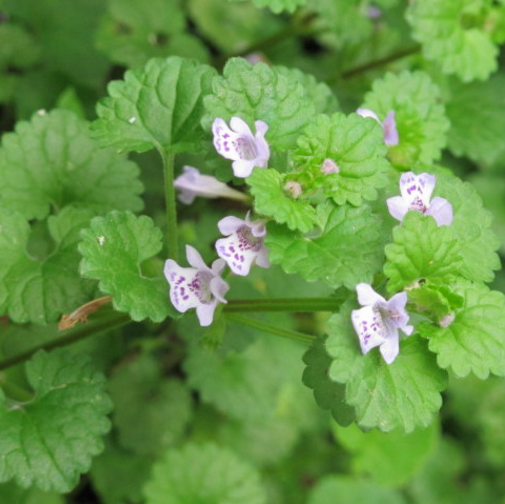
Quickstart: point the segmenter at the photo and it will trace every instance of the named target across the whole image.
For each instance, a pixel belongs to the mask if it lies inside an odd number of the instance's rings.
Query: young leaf
[[[360,479],[356,479],[346,475],[325,476],[321,479],[312,490],[307,504],[334,504],[337,496],[340,502],[348,504],[407,504],[406,501],[399,492],[393,489],[389,489],[375,483]]]
[[[470,280],[488,282],[494,278],[493,270],[500,269],[500,260],[496,252],[500,243],[498,238],[491,229],[492,217],[491,213],[483,208],[482,200],[472,185],[445,171],[437,171],[437,184],[433,195],[446,197],[453,206],[454,219],[450,227],[458,239],[459,250],[463,260],[463,265],[459,273]]]
[[[319,115],[307,126],[298,140],[298,147],[295,153],[295,159],[304,174],[308,172],[316,181],[316,186],[321,186],[324,194],[332,198],[337,204],[342,205],[346,202],[356,206],[361,205],[363,200],[371,201],[377,198],[377,189],[385,186],[387,182],[385,174],[389,166],[385,156],[387,151],[383,138],[383,131],[375,121],[364,119],[356,114],[346,115],[338,113],[331,116]],[[322,172],[323,163],[328,159],[336,164],[337,173],[326,174]]]
[[[470,1],[466,0],[424,0],[411,4],[407,11],[407,18],[413,29],[413,37],[421,43],[424,57],[440,65],[443,72],[447,74],[455,74],[465,82],[476,80],[486,80],[490,74],[496,70],[497,66],[496,58],[498,54],[498,49],[493,43],[483,21],[479,19],[487,3],[485,0]]]
[[[299,230],[302,232],[308,232],[314,227],[316,220],[316,211],[307,200],[291,198],[284,189],[286,183],[284,175],[273,169],[256,169],[247,179],[247,183],[251,188],[251,192],[255,198],[254,205],[257,212],[266,216],[274,218],[276,222],[287,225],[291,230]]]
[[[117,310],[129,313],[133,320],[138,321],[148,318],[159,323],[169,316],[174,316],[175,312],[168,298],[168,285],[161,272],[161,263],[158,267],[160,273],[154,278],[145,277],[141,271],[141,264],[156,255],[162,249],[162,233],[147,216],[136,217],[131,212],[111,212],[105,217],[98,217],[92,220],[89,228],[81,233],[83,239],[78,248],[83,258],[79,267],[83,277],[99,280],[99,286],[102,292],[113,296],[113,305]]]
[[[69,205],[89,209],[97,213],[104,213],[113,209],[139,211],[144,207],[139,195],[144,188],[138,178],[139,172],[138,167],[132,162],[110,149],[103,150],[89,137],[88,124],[69,111],[57,110],[47,114],[35,114],[30,122],[18,122],[15,133],[8,133],[3,137],[0,152],[0,193],[3,207],[21,212],[28,219],[44,219],[53,209],[57,210]]]
[[[142,66],[152,57],[165,57],[171,55],[195,58],[204,61],[208,58],[208,52],[199,39],[185,32],[186,26],[186,20],[177,0],[166,2],[162,0],[131,0],[127,2],[120,0],[109,0],[108,5],[108,12],[99,26],[96,45],[101,50],[109,56],[112,61],[133,68]]]
[[[157,455],[178,441],[191,417],[192,403],[190,392],[182,383],[174,379],[170,380],[163,379],[159,366],[153,358],[144,355],[128,365],[121,368],[112,377],[109,383],[109,388],[114,405],[113,421],[117,429],[119,441],[123,447],[127,448],[141,455]]]
[[[176,152],[197,150],[203,133],[199,123],[203,110],[202,97],[211,91],[211,83],[216,71],[209,66],[174,56],[166,59],[151,59],[144,68],[126,72],[124,80],[111,82],[108,87],[109,96],[101,101],[97,107],[98,119],[91,125],[95,136],[103,146],[113,146],[122,150],[142,152],[155,148],[166,151]]]
[[[205,130],[210,131],[214,119],[219,117],[227,121],[234,116],[240,117],[251,126],[258,120],[264,121],[269,127],[265,137],[269,144],[280,150],[289,150],[295,147],[297,137],[315,113],[315,108],[302,85],[277,72],[263,63],[252,65],[242,58],[232,58],[227,63],[223,71],[223,77],[216,77],[213,82],[213,93],[205,97],[204,103],[207,114],[202,118],[202,124]]]
[[[464,304],[464,300],[462,296],[456,294],[449,288],[443,285],[436,285],[423,283],[418,287],[408,291],[408,301],[416,307],[415,311],[424,313],[428,316],[433,316],[438,323],[449,320],[454,314],[456,310],[462,308]]]
[[[354,472],[366,476],[370,476],[379,484],[399,486],[405,483],[426,463],[437,447],[439,439],[439,425],[435,422],[426,429],[418,429],[407,435],[399,431],[385,433],[375,430],[368,432],[364,432],[354,425],[344,428],[334,424],[333,430],[339,443],[353,455],[351,465]]]
[[[0,481],[14,480],[24,488],[34,485],[45,491],[68,492],[78,483],[79,475],[89,470],[92,457],[104,450],[100,437],[110,429],[110,423],[106,416],[113,406],[105,392],[105,377],[94,371],[87,359],[81,356],[73,356],[62,350],[56,350],[50,353],[39,351],[26,365],[27,379],[35,394],[33,400],[12,407],[0,389],[0,449],[3,455],[0,459]]]
[[[316,402],[323,410],[330,410],[333,417],[339,425],[347,426],[355,420],[355,416],[354,409],[345,402],[345,385],[331,380],[328,374],[332,361],[326,350],[325,343],[326,339],[318,338],[310,349],[303,355],[303,360],[306,365],[302,379],[303,383],[313,391]]]
[[[437,366],[435,356],[428,351],[426,342],[415,335],[400,341],[400,352],[393,364],[387,365],[376,348],[364,356],[360,350],[357,336],[351,325],[351,305],[343,306],[341,313],[332,317],[329,321],[327,351],[333,360],[329,375],[333,380],[346,385],[346,402],[355,408],[358,425],[365,429],[376,428],[388,432],[396,428],[402,429],[407,433],[411,432],[417,427],[426,427],[431,423],[433,414],[439,410],[442,404],[441,391],[445,389],[447,382],[447,374]]]
[[[353,289],[357,283],[364,282],[370,283],[374,274],[381,268],[383,256],[383,240],[381,234],[381,219],[376,215],[372,214],[370,208],[365,205],[355,209],[347,205],[339,207],[329,202],[319,208],[318,217],[321,227],[320,232],[313,237],[296,234],[279,225],[270,225],[265,241],[270,251],[269,259],[275,264],[280,264],[287,273],[299,273],[309,281],[320,280],[335,288],[343,285]]]
[[[168,451],[165,457],[154,466],[152,476],[145,488],[146,504],[178,504],[182,502],[209,504],[265,504],[266,496],[260,481],[259,474],[251,467],[227,449],[219,447],[213,444],[205,444],[199,445],[191,444],[185,446],[181,449]]]
[[[89,223],[91,212],[68,207],[55,216],[48,217],[48,233],[54,244],[54,248],[48,254],[38,258],[29,254],[27,248],[32,239],[33,234],[27,221],[22,215],[5,210],[0,210],[0,248],[3,254],[0,270],[0,312],[7,314],[13,321],[21,323],[28,322],[42,324],[54,321],[63,313],[70,312],[88,300],[94,288],[94,284],[81,278],[78,273],[79,255],[76,249],[76,245],[79,239],[79,231]]]
[[[459,253],[458,243],[450,226],[438,226],[435,220],[430,216],[424,216],[419,212],[411,211],[406,214],[402,224],[393,229],[394,243],[386,245],[385,250],[387,261],[384,267],[384,274],[389,277],[388,291],[394,293],[410,286],[423,279],[431,283],[443,283],[458,276],[462,265],[462,259]]]
[[[419,330],[423,336],[429,338],[429,349],[437,354],[437,363],[444,369],[450,367],[457,376],[462,377],[472,373],[482,379],[488,378],[490,372],[500,376],[505,376],[505,370],[503,364],[505,356],[505,297],[500,291],[490,291],[486,286],[461,281],[453,286],[454,292],[464,298],[464,307],[457,312],[454,320],[446,327],[441,327],[426,323],[419,326]]]
[[[383,122],[389,112],[394,111],[399,138],[399,145],[389,147],[389,157],[394,164],[408,167],[417,162],[428,164],[435,160],[440,158],[441,151],[446,145],[446,137],[450,124],[446,117],[444,107],[441,103],[441,94],[439,89],[432,81],[428,75],[421,71],[411,72],[405,71],[399,74],[388,73],[381,79],[375,80],[371,91],[366,94],[363,107],[374,111]]]

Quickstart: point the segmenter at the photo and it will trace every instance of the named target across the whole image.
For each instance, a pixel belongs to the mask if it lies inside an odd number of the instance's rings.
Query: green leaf
[[[385,157],[387,151],[383,138],[382,128],[374,121],[366,120],[356,114],[346,115],[338,113],[331,116],[319,115],[307,126],[298,140],[298,147],[295,153],[295,161],[304,175],[312,178],[316,187],[321,187],[325,195],[332,198],[337,204],[342,205],[347,202],[355,206],[361,205],[364,200],[370,201],[377,199],[377,189],[384,187],[388,183],[385,175],[389,165]],[[338,173],[324,174],[321,169],[326,159],[332,160],[337,165]]]
[[[4,10],[16,20],[22,20],[32,34],[42,55],[43,60],[51,70],[61,72],[80,85],[97,88],[103,85],[109,66],[108,60],[95,49],[96,27],[105,10],[105,2],[101,0],[76,0],[70,3],[65,0],[25,0],[21,3],[17,0],[4,0]]]
[[[281,75],[283,75],[291,81],[300,83],[305,89],[307,97],[314,103],[317,114],[331,114],[339,111],[340,107],[337,98],[328,85],[322,82],[318,82],[315,77],[311,74],[303,72],[297,68],[290,68],[282,66],[274,66],[274,70]]]
[[[500,261],[496,251],[499,247],[499,239],[491,229],[492,217],[491,213],[483,208],[483,202],[475,189],[471,184],[462,182],[459,178],[445,171],[435,171],[437,178],[437,184],[433,196],[443,196],[453,205],[454,219],[450,227],[458,239],[460,253],[463,259],[463,266],[459,273],[470,280],[488,282],[494,278],[493,270],[500,270]]]
[[[353,471],[364,476],[369,476],[379,484],[398,486],[405,483],[426,463],[437,447],[439,439],[439,426],[434,422],[431,426],[425,429],[417,429],[409,435],[399,431],[385,433],[375,430],[368,432],[364,432],[354,425],[344,428],[334,424],[333,430],[339,443],[352,454],[351,466]]]
[[[464,304],[464,299],[447,287],[438,285],[431,285],[423,283],[417,288],[412,289],[408,291],[408,301],[415,306],[415,311],[434,317],[436,322],[439,323],[448,320],[448,317],[452,317],[457,309],[462,308]]]
[[[155,147],[160,150],[175,152],[192,151],[196,150],[203,134],[199,123],[203,110],[202,97],[211,90],[211,83],[216,71],[209,66],[174,56],[166,59],[151,59],[143,69],[127,71],[123,80],[111,82],[108,87],[109,96],[101,101],[97,107],[98,119],[92,125],[95,137],[105,146],[114,146],[118,149],[141,152],[149,150]]]
[[[144,65],[150,57],[164,57],[172,55],[195,58],[204,61],[208,58],[208,52],[199,39],[185,32],[186,26],[186,21],[178,1],[148,0],[109,0],[108,5],[108,10],[99,27],[97,37],[97,48],[107,54],[112,61],[130,67],[138,67]]]
[[[417,427],[426,427],[431,423],[434,413],[440,409],[442,402],[440,392],[446,388],[447,374],[437,366],[435,356],[428,351],[426,342],[415,335],[400,341],[400,353],[391,365],[387,365],[376,348],[365,355],[361,353],[357,336],[351,326],[351,305],[343,306],[341,313],[332,317],[329,322],[327,350],[333,361],[330,370],[329,378],[346,385],[346,402],[355,408],[358,425],[365,429],[376,428],[388,432],[396,428],[402,429],[407,433],[411,432]]]
[[[104,390],[106,378],[94,371],[85,357],[70,355],[61,349],[48,354],[40,350],[26,365],[27,379],[34,391],[34,398],[27,403],[12,405],[0,390],[0,421],[2,428],[0,435],[0,449],[3,455],[0,461],[0,481],[4,482],[13,478],[21,487],[36,486],[45,491],[68,492],[78,483],[79,475],[89,470],[92,457],[104,450],[100,437],[110,429],[110,423],[106,416],[111,411],[111,403]]]
[[[339,502],[347,504],[406,504],[405,500],[400,493],[392,489],[388,489],[374,483],[365,480],[352,478],[348,476],[326,476],[320,480],[312,490],[307,504],[334,504],[337,496]]]
[[[65,504],[64,496],[53,492],[47,493],[41,491],[34,487],[27,490],[20,487],[12,483],[8,483],[4,484],[0,484],[0,502],[3,502],[11,504]]]
[[[207,114],[202,118],[202,124],[205,130],[210,131],[214,119],[219,117],[227,121],[233,116],[239,117],[252,126],[256,120],[263,120],[269,127],[266,137],[267,142],[278,150],[289,150],[295,147],[296,139],[315,112],[315,106],[308,97],[304,87],[300,84],[277,72],[263,63],[252,65],[242,58],[232,58],[227,63],[223,71],[223,77],[216,77],[212,83],[213,93],[205,97],[204,103]]]
[[[102,504],[125,504],[131,502],[142,502],[142,490],[150,475],[152,466],[152,462],[150,458],[143,457],[121,449],[114,445],[109,436],[105,441],[105,449],[103,453],[94,459],[90,474],[93,487],[100,497]],[[138,425],[136,427],[140,430],[142,426]]]
[[[150,278],[143,275],[141,269],[142,263],[159,253],[162,247],[162,233],[147,216],[136,217],[131,212],[111,212],[105,217],[98,217],[92,220],[89,228],[81,233],[83,240],[78,248],[83,258],[79,267],[83,277],[99,280],[99,286],[102,292],[113,296],[113,305],[117,310],[129,313],[133,320],[138,321],[148,318],[159,323],[169,316],[174,316],[175,312],[169,301],[168,292],[168,285],[161,272],[162,264],[156,264],[157,276]]]
[[[455,79],[450,80],[450,97],[446,104],[447,116],[451,124],[448,139],[448,145],[451,152],[458,156],[467,156],[473,161],[490,165],[497,161],[504,151],[503,140],[503,131],[505,131],[505,98],[503,92],[505,85],[505,76],[498,75],[485,82],[481,83],[462,84]]]
[[[462,265],[462,259],[459,253],[458,243],[450,226],[438,226],[434,218],[415,211],[409,211],[404,218],[402,223],[393,230],[394,243],[386,245],[385,250],[387,261],[384,266],[384,274],[389,277],[388,291],[392,293],[398,292],[406,287],[413,287],[422,279],[430,283],[438,283],[442,284],[458,276]]]
[[[268,8],[278,15],[281,12],[286,11],[292,13],[299,7],[304,5],[307,0],[252,0],[254,5],[259,8]],[[245,1],[243,0],[229,0],[232,1]]]
[[[413,37],[422,44],[422,50],[425,58],[441,66],[442,71],[447,74],[455,74],[465,82],[476,80],[486,80],[490,74],[496,70],[498,50],[492,41],[490,36],[486,31],[485,21],[482,17],[483,11],[488,2],[484,0],[424,0],[410,5],[407,11],[407,18],[413,29]]]
[[[388,73],[381,79],[375,80],[371,91],[366,94],[363,107],[374,111],[379,117],[382,122],[390,111],[394,111],[399,137],[399,145],[389,147],[389,157],[394,164],[410,168],[411,165],[418,162],[428,164],[440,158],[442,149],[446,146],[447,141],[446,137],[450,124],[446,117],[444,107],[441,103],[441,94],[439,88],[435,85],[427,74],[421,71],[411,72],[405,71],[399,74]]]
[[[180,381],[163,379],[162,371],[156,361],[148,356],[143,356],[126,366],[122,367],[112,377],[109,383],[109,388],[114,405],[113,421],[117,429],[121,445],[141,455],[157,455],[179,440],[191,416],[192,400],[188,390]]]
[[[179,450],[168,451],[165,457],[154,466],[152,477],[145,487],[146,504],[178,504],[182,502],[190,502],[196,504],[262,504],[266,503],[266,497],[260,481],[259,474],[251,467],[227,449],[211,444],[194,445],[190,444]]]
[[[88,211],[75,209],[68,207],[57,216],[49,217],[47,224],[49,238],[54,244],[48,252],[39,256],[28,250],[32,242],[34,234],[25,218],[18,213],[13,213],[7,210],[0,210],[0,248],[3,254],[0,270],[0,312],[7,314],[13,321],[21,323],[28,322],[43,324],[57,320],[61,314],[70,312],[88,300],[94,288],[94,284],[81,278],[78,273],[79,255],[76,249],[80,230],[88,224],[92,214]]]
[[[138,178],[139,172],[138,167],[124,156],[116,154],[112,149],[100,149],[96,142],[89,137],[88,124],[69,111],[55,111],[48,114],[44,113],[34,115],[31,122],[18,122],[15,133],[8,133],[3,136],[0,152],[0,193],[3,207],[21,212],[28,219],[42,219],[48,215],[52,209],[57,210],[69,205],[86,208],[98,213],[104,213],[113,209],[139,211],[144,207],[139,195],[144,188]]]
[[[464,307],[456,313],[454,321],[446,327],[438,327],[432,324],[425,323],[419,326],[419,330],[423,336],[429,338],[429,349],[437,354],[437,363],[444,369],[450,367],[456,375],[462,377],[472,373],[482,379],[488,378],[490,372],[500,376],[505,376],[503,361],[505,357],[505,297],[501,292],[491,291],[485,286],[463,281],[453,285],[454,292],[464,298]]]
[[[321,228],[319,233],[313,236],[304,236],[294,233],[279,225],[269,225],[265,242],[270,251],[269,258],[273,264],[280,264],[287,273],[298,273],[309,281],[320,280],[335,288],[343,285],[351,289],[359,282],[371,282],[374,274],[381,269],[383,257],[383,240],[381,234],[381,220],[365,205],[358,208],[348,206],[336,207],[330,202],[318,209],[318,219]]]
[[[255,199],[254,202],[255,209],[258,213],[274,218],[276,222],[287,225],[291,230],[299,230],[303,232],[309,231],[314,227],[316,220],[316,211],[307,200],[301,199],[292,199],[284,189],[286,182],[286,176],[273,169],[260,169],[256,168],[251,175],[247,179],[247,183],[251,188],[251,192]]]
[[[318,338],[311,347],[304,355],[303,360],[306,365],[302,379],[304,384],[312,390],[317,404],[324,410],[330,410],[333,417],[337,423],[343,426],[347,426],[355,420],[355,416],[354,409],[345,402],[345,386],[330,379],[328,372],[332,362],[332,360],[328,354],[325,345],[326,339]]]

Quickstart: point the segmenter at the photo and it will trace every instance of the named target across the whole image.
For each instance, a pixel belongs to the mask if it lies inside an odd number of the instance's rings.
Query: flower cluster
[[[229,287],[221,276],[226,264],[235,275],[246,276],[254,264],[265,268],[269,267],[268,250],[263,242],[266,232],[265,220],[251,220],[249,211],[244,219],[229,215],[218,222],[218,229],[224,237],[216,240],[215,247],[219,259],[215,260],[210,268],[203,261],[199,253],[192,247],[186,246],[187,258],[190,268],[183,268],[170,258],[165,265],[165,275],[170,285],[170,298],[177,311],[184,312],[195,307],[201,326],[211,325],[217,304],[226,302],[224,297]],[[399,354],[400,330],[408,337],[413,331],[406,308],[407,292],[397,293],[388,301],[376,292],[369,284],[361,283],[356,286],[358,301],[362,308],[352,311],[351,318],[363,355],[377,346],[386,363],[391,364]],[[263,121],[255,121],[256,131],[254,135],[247,123],[238,117],[232,117],[229,125],[221,118],[215,119],[212,128],[215,148],[220,155],[233,161],[232,165],[235,176],[244,178],[249,176],[254,168],[266,168],[271,153],[265,138],[268,127]],[[386,203],[390,214],[401,222],[408,211],[417,211],[434,218],[439,226],[451,224],[453,217],[452,205],[442,197],[431,198],[437,177],[426,173],[418,175],[408,171],[400,177],[400,195],[389,198]],[[189,205],[197,195],[209,198],[224,197],[246,201],[249,197],[208,175],[201,175],[196,168],[185,166],[183,174],[177,178],[174,184],[180,191],[179,200]],[[384,140],[387,145],[397,145],[399,141],[394,111],[390,111],[383,122]],[[325,159],[320,170],[325,174],[339,173],[340,167],[331,159]],[[378,117],[372,110],[358,108],[357,113],[365,118],[371,118],[381,123]],[[293,185],[284,187],[295,198],[300,195],[301,189]]]

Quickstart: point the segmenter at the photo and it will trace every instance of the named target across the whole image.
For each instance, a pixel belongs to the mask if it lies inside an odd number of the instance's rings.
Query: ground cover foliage
[[[505,62],[505,2],[501,0],[68,0],[0,0],[0,493],[0,504],[469,504],[505,504],[505,276],[501,262],[505,249]],[[234,245],[248,243],[247,260],[234,255]],[[359,325],[364,321],[379,329],[380,337]]]

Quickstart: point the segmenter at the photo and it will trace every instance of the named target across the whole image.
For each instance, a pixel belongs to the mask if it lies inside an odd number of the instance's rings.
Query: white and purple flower
[[[226,303],[224,296],[230,287],[220,276],[225,266],[225,262],[221,259],[215,260],[210,269],[204,262],[198,251],[187,244],[186,253],[188,263],[193,267],[187,268],[180,267],[174,260],[170,259],[165,262],[164,273],[166,278],[170,285],[170,298],[173,305],[179,312],[183,313],[192,308],[196,308],[196,313],[201,326],[207,326],[212,323],[215,309],[219,302]]]
[[[256,131],[255,136],[245,121],[238,117],[232,117],[230,121],[230,128],[222,118],[215,118],[212,128],[214,139],[214,145],[218,153],[227,159],[233,160],[232,165],[235,177],[245,178],[250,175],[254,167],[266,168],[270,156],[270,152],[268,144],[265,139],[265,135],[268,129],[268,125],[264,122],[259,120],[255,122]]]
[[[388,113],[385,119],[382,123],[376,113],[369,109],[359,108],[356,111],[357,114],[364,118],[371,118],[378,122],[382,126],[384,134],[384,140],[385,144],[389,146],[393,146],[398,145],[399,141],[399,135],[397,129],[395,115],[395,111],[393,110]]]
[[[359,339],[362,353],[366,354],[373,348],[379,346],[381,354],[387,364],[392,364],[399,352],[399,329],[408,336],[413,333],[413,326],[407,324],[409,320],[409,316],[405,309],[408,295],[404,292],[396,294],[388,301],[374,291],[370,284],[361,283],[356,286],[358,301],[363,308],[357,310],[353,310],[351,315],[352,323]]]
[[[430,199],[436,183],[436,176],[426,173],[416,175],[412,172],[407,172],[402,174],[400,181],[400,188],[401,196],[396,196],[388,199],[387,203],[390,214],[396,219],[401,222],[406,214],[410,210],[417,211],[433,217],[439,226],[444,225],[451,225],[453,218],[453,212],[452,205],[445,199],[437,196],[430,201]]]
[[[266,229],[264,221],[249,221],[249,212],[244,220],[231,216],[226,217],[219,221],[218,226],[221,233],[228,237],[217,240],[215,245],[218,255],[225,260],[233,273],[242,276],[248,275],[252,264],[255,263],[259,266],[267,269],[270,265],[268,258],[268,250],[264,244],[264,237],[266,234]]]
[[[178,198],[184,204],[191,204],[197,196],[213,199],[221,197],[238,200],[248,200],[248,195],[236,190],[221,182],[214,177],[200,174],[199,170],[190,166],[183,166],[184,173],[175,179],[174,186],[180,191]]]

